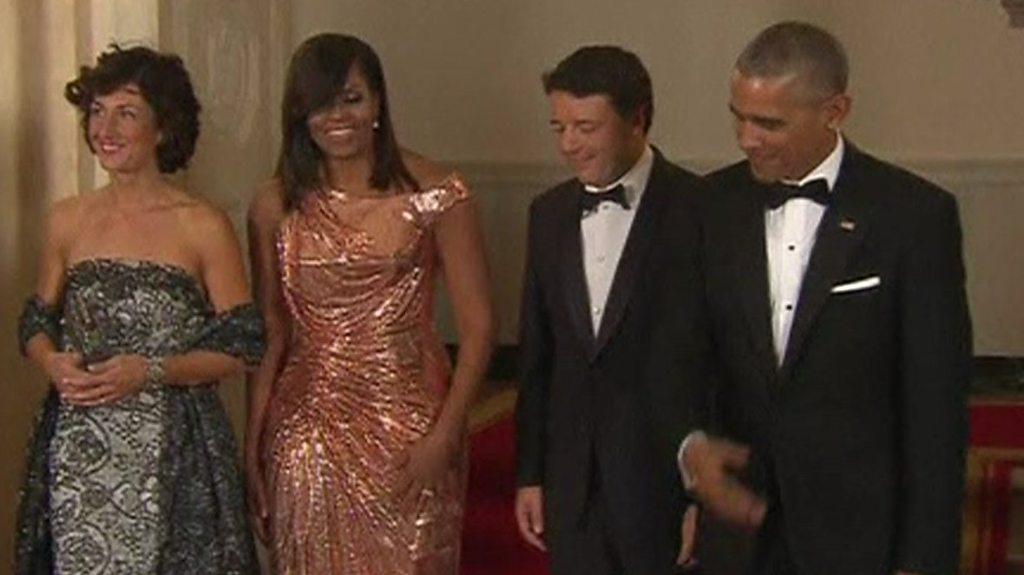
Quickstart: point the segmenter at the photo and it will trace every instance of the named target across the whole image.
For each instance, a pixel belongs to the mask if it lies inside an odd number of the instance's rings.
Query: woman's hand
[[[438,491],[448,479],[448,474],[460,449],[463,435],[461,426],[448,426],[436,425],[430,432],[410,447],[397,463],[398,479],[396,493],[404,507],[413,508],[424,490],[428,489]]]
[[[266,485],[263,474],[263,468],[258,451],[258,446],[246,446],[245,468],[248,502],[251,520],[258,539],[264,544],[268,544],[270,529],[266,489]]]
[[[118,355],[104,361],[87,366],[87,372],[82,376],[71,376],[65,379],[68,390],[61,393],[62,400],[72,404],[83,406],[95,406],[113,403],[140,391],[145,386],[149,359],[139,355]]]
[[[73,391],[70,381],[89,377],[89,373],[82,369],[82,354],[75,352],[51,352],[45,356],[42,366],[45,373],[54,386],[60,396],[64,398],[66,393]]]

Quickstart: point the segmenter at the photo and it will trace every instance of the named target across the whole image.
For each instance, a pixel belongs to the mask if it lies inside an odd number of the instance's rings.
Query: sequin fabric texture
[[[434,327],[433,302],[438,255],[431,227],[444,212],[470,196],[460,177],[452,175],[436,186],[412,194],[366,197],[337,192],[310,193],[283,222],[277,238],[282,286],[292,324],[289,351],[271,398],[263,440],[264,460],[271,503],[272,556],[277,573],[292,575],[343,575],[457,574],[467,463],[464,448],[443,489],[423,492],[414,505],[403,507],[396,498],[396,459],[428,432],[443,403],[451,371],[446,354]]]
[[[27,480],[23,490],[18,526],[17,573],[121,574],[245,574],[258,572],[237,465],[236,444],[213,383],[187,387],[154,385],[110,405],[85,407],[61,403],[55,392],[46,400],[30,448]],[[232,354],[254,365],[262,354],[262,320],[252,303],[214,315],[199,284],[183,268],[138,260],[94,260],[81,261],[69,269],[61,310],[48,310],[37,300],[28,305],[22,319],[23,342],[42,330],[60,320],[60,348],[82,352],[89,362],[124,353],[163,357],[200,349]]]

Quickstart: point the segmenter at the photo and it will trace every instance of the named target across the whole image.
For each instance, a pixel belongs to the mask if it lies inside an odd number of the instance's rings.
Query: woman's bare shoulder
[[[231,241],[236,241],[235,230],[231,218],[225,209],[209,200],[202,197],[188,196],[188,199],[182,198],[179,218],[187,229],[192,237],[201,240],[209,240],[215,238],[227,239]]]
[[[51,236],[60,237],[77,232],[83,222],[88,221],[89,215],[92,211],[104,209],[101,196],[102,192],[98,190],[81,194],[77,194],[58,199],[50,205],[47,214],[47,224],[48,232]]]
[[[429,159],[417,153],[410,150],[402,149],[402,156],[403,162],[413,177],[419,184],[421,188],[428,189],[437,186],[453,175],[453,171],[451,167],[441,163]]]
[[[248,220],[250,225],[267,226],[275,226],[286,214],[284,189],[281,181],[276,177],[265,182],[258,187],[248,209]]]

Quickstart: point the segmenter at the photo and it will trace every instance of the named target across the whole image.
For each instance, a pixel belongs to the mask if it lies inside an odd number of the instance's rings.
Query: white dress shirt
[[[778,208],[765,211],[765,229],[767,264],[774,350],[779,366],[783,362],[802,283],[815,241],[818,227],[826,207],[806,198],[793,198]],[[843,137],[837,137],[834,149],[820,164],[799,181],[783,181],[788,184],[800,185],[816,179],[825,179],[831,193],[837,179],[844,152]]]
[[[826,208],[810,199],[794,198],[777,208],[765,211],[765,228],[766,250],[773,338],[777,364],[782,364],[802,283],[815,241],[818,227]],[[800,185],[816,179],[825,179],[830,193],[835,186],[844,154],[845,146],[842,136],[837,134],[835,147],[831,153],[816,167],[798,181],[784,181],[782,183]],[[693,441],[701,441],[707,438],[702,430],[696,430],[687,435],[677,453],[684,484],[690,490],[694,485],[693,478],[681,464],[688,445]]]
[[[593,333],[598,334],[611,287],[620,258],[650,175],[654,158],[652,149],[648,145],[635,165],[616,181],[605,187],[584,186],[586,193],[602,192],[621,184],[630,207],[626,209],[615,202],[602,202],[596,209],[582,213],[580,225],[582,240],[582,254],[588,292]]]

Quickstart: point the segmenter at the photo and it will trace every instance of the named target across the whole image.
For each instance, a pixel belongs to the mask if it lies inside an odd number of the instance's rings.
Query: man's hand
[[[749,448],[723,439],[700,437],[688,444],[679,462],[681,471],[693,480],[689,488],[712,513],[731,523],[751,529],[756,529],[762,524],[766,511],[766,503],[737,480],[736,474],[746,468],[749,457]]]
[[[679,554],[677,558],[677,565],[684,567],[692,567],[698,562],[694,554],[696,543],[698,519],[699,519],[699,508],[692,504],[687,507],[683,517],[681,529],[681,546]]]
[[[520,534],[526,542],[542,551],[546,551],[546,546],[543,539],[544,526],[543,507],[543,489],[538,486],[530,486],[517,489],[515,504],[515,515]]]

